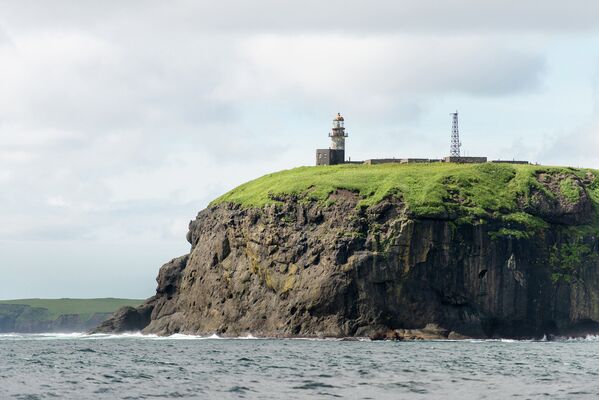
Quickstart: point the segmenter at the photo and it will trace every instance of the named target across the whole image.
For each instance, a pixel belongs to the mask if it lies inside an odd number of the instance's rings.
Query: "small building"
[[[344,163],[344,150],[338,150],[328,148],[330,149],[316,149],[316,165],[335,165]]]
[[[339,112],[334,119],[332,129],[328,136],[331,138],[331,143],[328,149],[316,149],[316,165],[330,165],[343,164],[345,161],[345,138],[348,137],[344,127],[344,119]]]

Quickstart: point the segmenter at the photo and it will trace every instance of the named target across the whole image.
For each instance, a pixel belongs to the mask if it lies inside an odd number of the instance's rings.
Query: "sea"
[[[599,337],[540,341],[486,340],[394,342],[293,339],[222,338],[178,335],[163,337],[139,335],[34,334],[0,334],[0,399],[214,399],[325,399],[329,398],[372,399],[599,399]]]

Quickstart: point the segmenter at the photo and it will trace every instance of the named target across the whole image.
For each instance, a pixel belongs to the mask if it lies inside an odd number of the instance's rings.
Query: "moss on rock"
[[[556,208],[559,215],[563,214],[560,201],[574,209],[583,200],[591,199],[594,211],[599,209],[599,187],[595,178],[599,172],[594,170],[528,165],[486,164],[455,164],[433,163],[426,164],[341,165],[297,168],[267,175],[239,186],[215,200],[210,205],[226,202],[238,204],[247,208],[278,204],[287,196],[295,196],[300,199],[321,201],[324,205],[331,202],[329,196],[337,190],[344,189],[357,194],[360,198],[359,207],[367,208],[390,196],[401,198],[412,216],[418,218],[442,218],[470,224],[482,223],[486,220],[501,220],[512,224],[509,229],[522,231],[544,229],[551,220],[551,214]]]

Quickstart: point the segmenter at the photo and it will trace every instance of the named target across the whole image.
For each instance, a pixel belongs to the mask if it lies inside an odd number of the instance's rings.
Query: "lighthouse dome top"
[[[340,113],[337,113],[336,117],[335,115],[334,121],[344,121],[343,115],[342,117]]]

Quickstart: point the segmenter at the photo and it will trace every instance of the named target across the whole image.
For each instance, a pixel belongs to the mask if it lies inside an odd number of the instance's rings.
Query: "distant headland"
[[[63,333],[80,332],[85,332],[93,328],[107,319],[118,309],[124,306],[137,306],[143,303],[143,300],[131,299],[109,298],[81,299],[64,298],[60,299],[45,299],[35,298],[31,299],[0,300],[0,333],[42,333],[59,332]]]

